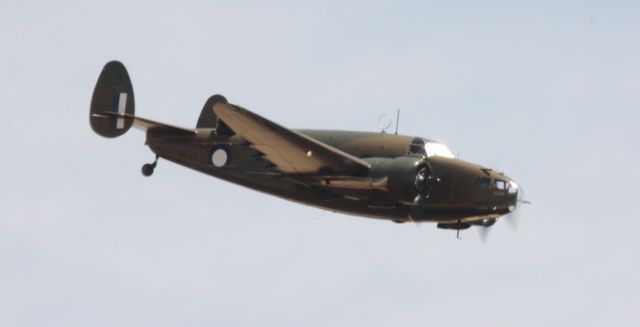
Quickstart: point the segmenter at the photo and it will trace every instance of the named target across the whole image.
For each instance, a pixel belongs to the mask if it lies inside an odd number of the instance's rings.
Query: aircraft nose
[[[508,210],[511,212],[515,211],[518,207],[523,201],[524,194],[522,188],[514,180],[510,179],[508,183]]]

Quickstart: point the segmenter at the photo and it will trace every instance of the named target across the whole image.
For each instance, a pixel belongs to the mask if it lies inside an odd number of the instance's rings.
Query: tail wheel
[[[143,175],[146,177],[148,177],[152,175],[154,171],[155,165],[156,164],[150,164],[148,163],[143,165],[141,170]]]
[[[145,164],[143,165],[141,170],[142,174],[146,177],[148,177],[152,175],[157,164],[159,157],[157,154],[154,162]]]

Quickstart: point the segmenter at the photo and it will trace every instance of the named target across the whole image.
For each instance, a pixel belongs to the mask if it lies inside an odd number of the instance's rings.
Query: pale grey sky
[[[0,122],[0,317],[0,326],[335,326],[558,325],[633,326],[640,320],[640,242],[637,237],[638,222],[640,66],[640,3],[636,1],[505,1],[273,2],[159,1],[155,2],[21,1],[1,0],[0,5],[0,106],[3,116]],[[517,233],[502,222],[495,225],[488,243],[482,245],[475,230],[462,231],[463,240],[455,241],[455,232],[439,230],[432,224],[397,224],[336,214],[288,202],[227,183],[161,160],[153,178],[140,175],[140,166],[154,158],[138,130],[111,141],[93,134],[88,123],[88,108],[92,90],[102,65],[113,58],[125,62],[132,77],[139,116],[189,127],[194,126],[204,100],[214,92],[288,127],[376,130],[378,115],[401,107],[400,133],[442,140],[465,159],[505,171],[523,185],[533,205],[524,209]]]

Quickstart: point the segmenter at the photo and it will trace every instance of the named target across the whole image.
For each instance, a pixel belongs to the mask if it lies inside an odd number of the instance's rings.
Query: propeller
[[[428,200],[432,187],[436,184],[440,182],[440,179],[435,177],[431,174],[431,169],[428,163],[423,159],[423,164],[421,163],[418,167],[416,174],[415,182],[415,186],[417,191],[417,195],[414,199],[414,203],[413,207],[410,212],[410,215],[413,217],[419,216],[425,205]]]
[[[514,209],[509,213],[505,217],[507,222],[512,229],[512,230],[517,231],[518,227],[520,223],[522,211],[522,204],[531,204],[530,201],[525,200],[524,196],[524,192],[523,188],[518,186],[518,190],[516,203]]]
[[[419,204],[424,204],[428,197],[430,188],[429,182],[431,177],[429,173],[429,168],[425,165],[419,167],[416,173],[415,184],[416,189],[418,194],[414,199],[414,203]]]
[[[524,199],[524,191],[520,186],[516,186],[518,189],[517,197],[515,205],[511,211],[502,217],[513,231],[517,231],[520,224],[522,213],[522,204],[531,204],[531,202]],[[490,226],[494,224],[480,225],[478,229],[480,240],[484,243],[487,241],[490,233]]]
[[[504,216],[505,220],[509,226],[513,231],[517,231],[519,227],[520,223],[521,212],[520,210],[516,210],[507,214]]]
[[[497,220],[497,218],[493,219],[487,219],[483,220],[481,225],[478,226],[478,230],[479,236],[483,244],[484,243],[488,240],[489,235],[491,231],[490,227],[494,225]]]
[[[478,229],[479,236],[482,243],[486,243],[489,237],[489,235],[491,231],[490,227],[486,226],[479,226]]]

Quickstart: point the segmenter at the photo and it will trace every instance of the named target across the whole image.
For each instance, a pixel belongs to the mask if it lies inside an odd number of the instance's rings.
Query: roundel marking
[[[212,147],[209,153],[209,161],[211,165],[218,168],[223,167],[229,162],[230,156],[230,152],[228,146],[224,144],[217,144]]]
[[[225,165],[228,159],[228,157],[227,152],[223,149],[218,149],[213,152],[211,159],[212,159],[212,161],[213,165],[217,167],[221,167]]]

